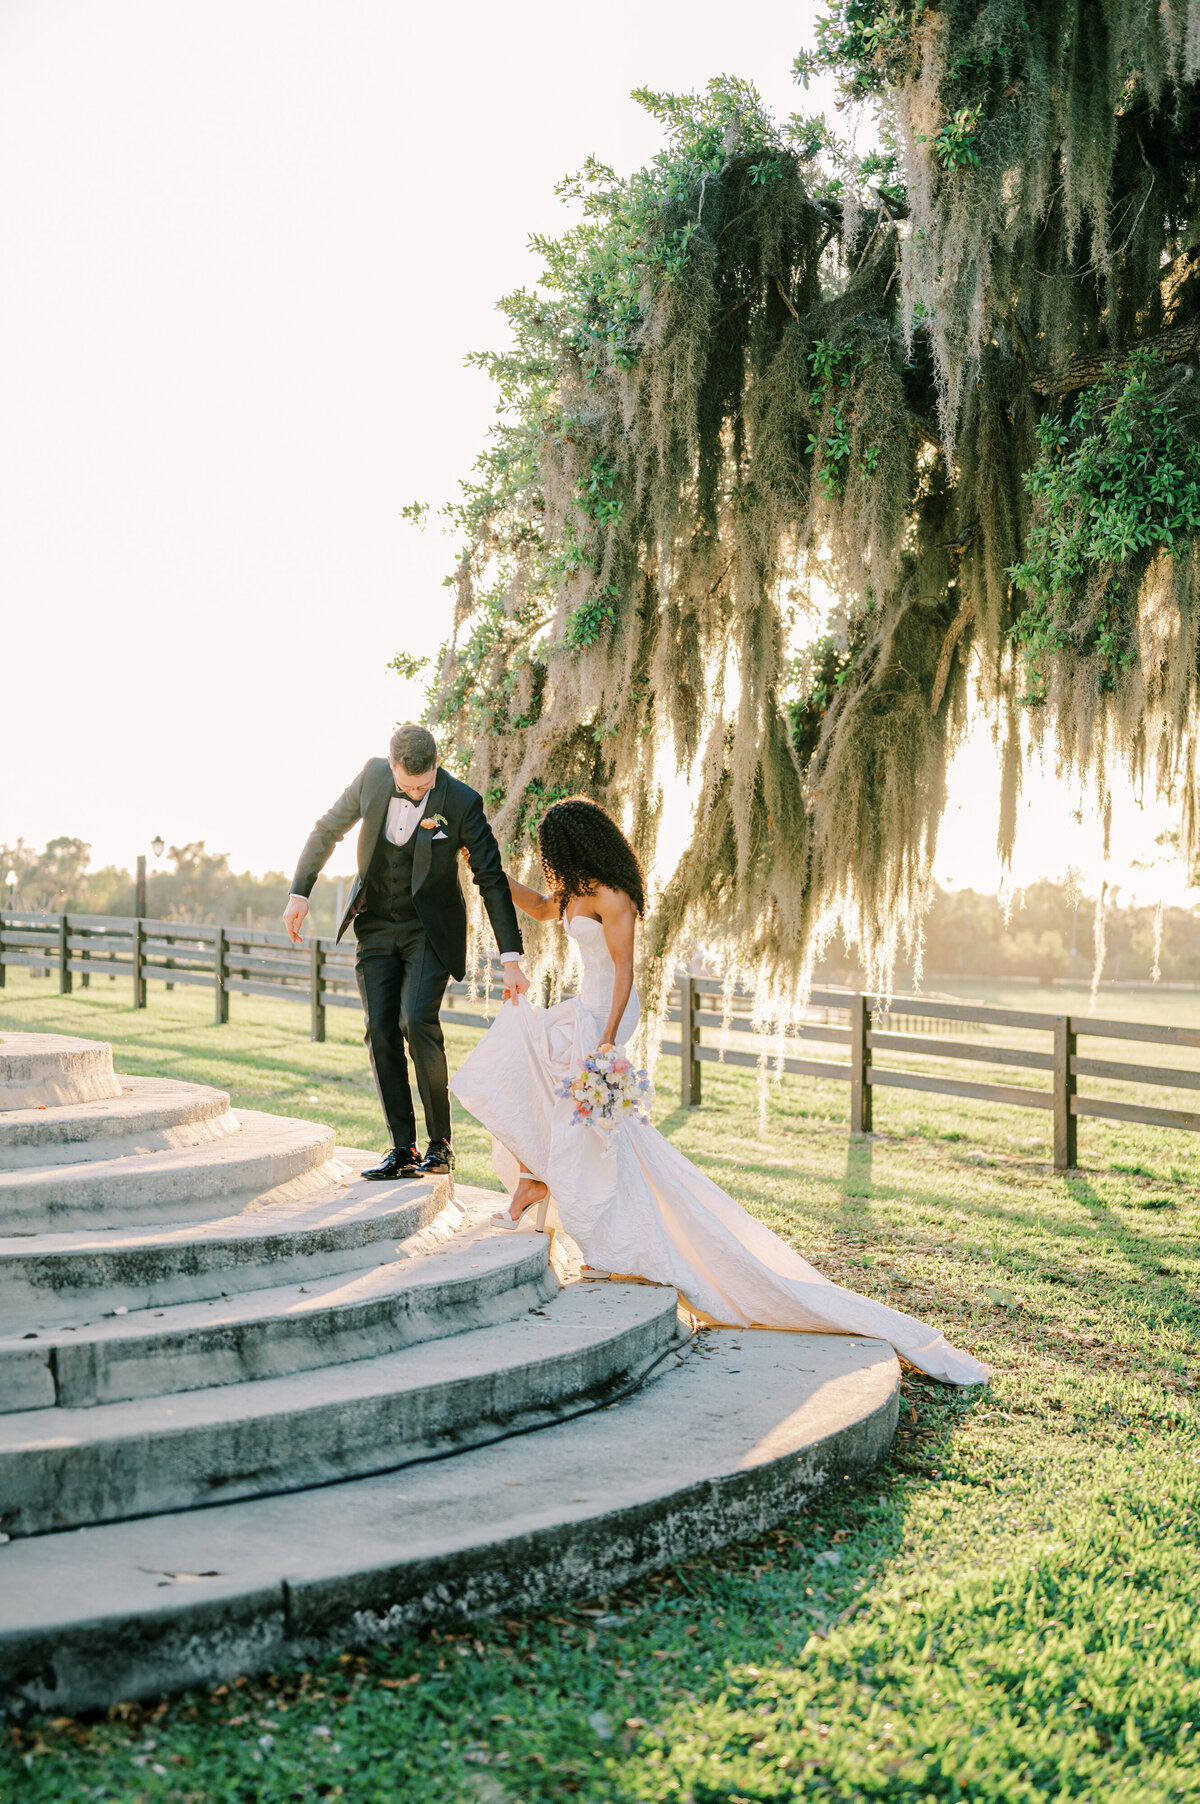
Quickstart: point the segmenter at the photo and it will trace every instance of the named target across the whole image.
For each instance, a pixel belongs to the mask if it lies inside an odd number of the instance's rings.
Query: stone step
[[[326,1186],[345,1173],[333,1166],[335,1131],[323,1125],[252,1111],[237,1111],[241,1130],[227,1139],[147,1153],[144,1157],[111,1157],[73,1164],[0,1171],[0,1236],[20,1231],[46,1232],[74,1227],[131,1225],[140,1222],[177,1223],[214,1215],[214,1205],[265,1198],[289,1185],[306,1184],[310,1190]]]
[[[167,1079],[120,1076],[120,1097],[104,1101],[14,1109],[0,1113],[0,1170],[113,1157],[118,1154],[160,1150],[224,1137],[239,1130],[238,1118],[230,1113],[228,1094],[214,1088]]]
[[[234,1295],[280,1283],[304,1283],[373,1266],[396,1245],[435,1222],[450,1205],[448,1179],[384,1183],[363,1181],[346,1153],[347,1174],[311,1194],[291,1196],[196,1223],[154,1228],[109,1228],[89,1231],[0,1237],[0,1319],[10,1334],[85,1323],[118,1309],[131,1311]],[[482,1192],[494,1208],[496,1197]]]
[[[668,1287],[575,1282],[542,1308],[513,1320],[353,1363],[251,1382],[84,1409],[42,1409],[0,1416],[0,1530],[14,1537],[317,1485],[403,1465],[440,1449],[462,1449],[506,1426],[546,1423],[579,1399],[603,1397],[670,1344],[677,1331],[677,1293]]]
[[[233,1298],[181,1304],[104,1319],[73,1332],[61,1329],[30,1336],[0,1335],[0,1413],[58,1406],[71,1409],[274,1377],[367,1358],[507,1320],[550,1299],[560,1286],[548,1262],[549,1241],[545,1235],[497,1235],[467,1230],[413,1259],[388,1246],[384,1263],[353,1273],[244,1293]]]
[[[62,1035],[7,1032],[0,1036],[0,1112],[119,1098],[121,1086],[114,1072],[111,1045]]]
[[[71,1714],[312,1659],[332,1649],[406,1638],[431,1622],[525,1609],[615,1589],[647,1572],[765,1532],[830,1486],[844,1490],[886,1455],[897,1420],[899,1369],[891,1348],[880,1342],[819,1335],[718,1331],[702,1337],[710,1358],[669,1359],[659,1375],[619,1406],[441,1462],[310,1491],[11,1542],[0,1548],[0,1657],[12,1709]]]

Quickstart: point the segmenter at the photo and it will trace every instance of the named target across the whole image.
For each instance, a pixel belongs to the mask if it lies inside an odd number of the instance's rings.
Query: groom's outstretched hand
[[[292,894],[289,899],[283,915],[284,924],[293,945],[302,944],[300,928],[309,911],[309,905],[306,899]]]
[[[520,995],[528,991],[530,987],[529,980],[518,961],[506,961],[504,965],[504,985],[503,996],[505,1001],[510,1001],[516,1006]]]

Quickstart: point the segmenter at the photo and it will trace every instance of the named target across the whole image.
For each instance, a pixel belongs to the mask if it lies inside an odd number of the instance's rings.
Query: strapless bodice
[[[577,946],[583,966],[578,1000],[581,1006],[602,1024],[607,1020],[612,1000],[615,968],[607,943],[602,923],[591,916],[577,915],[565,923],[568,932]],[[627,1005],[617,1037],[623,1043],[635,1027],[641,1009],[635,989]]]

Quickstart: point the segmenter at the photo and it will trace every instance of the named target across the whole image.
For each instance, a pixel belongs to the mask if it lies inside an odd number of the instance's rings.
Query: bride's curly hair
[[[599,883],[628,895],[639,917],[645,913],[645,882],[637,856],[615,821],[601,806],[580,794],[554,802],[543,815],[538,830],[540,855],[549,892],[562,916],[571,897],[593,894]]]

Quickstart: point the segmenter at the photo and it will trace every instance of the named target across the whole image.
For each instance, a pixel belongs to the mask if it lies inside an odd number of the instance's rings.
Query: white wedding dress
[[[600,921],[579,914],[566,924],[583,958],[580,995],[549,1009],[534,1008],[523,995],[515,1006],[507,1003],[449,1084],[454,1096],[492,1133],[495,1170],[511,1196],[522,1164],[547,1184],[565,1227],[592,1267],[674,1286],[692,1308],[721,1324],[843,1334],[882,1339],[928,1375],[960,1386],[985,1381],[989,1368],[951,1346],[941,1333],[918,1320],[835,1285],[718,1187],[655,1128],[634,1121],[620,1126],[611,1137],[572,1123],[573,1103],[553,1094],[558,1080],[575,1074],[600,1042],[612,999],[614,968]],[[637,1025],[640,1002],[633,992],[616,1036],[622,1045]]]

